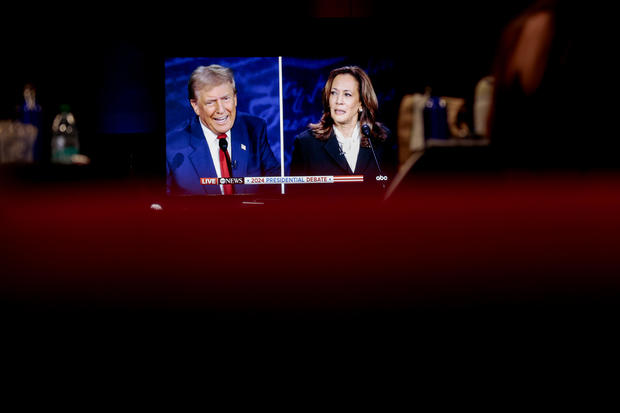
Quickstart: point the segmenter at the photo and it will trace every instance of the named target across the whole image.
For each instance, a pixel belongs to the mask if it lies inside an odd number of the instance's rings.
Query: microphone
[[[218,139],[219,146],[222,151],[224,152],[228,169],[231,176],[232,178],[232,172],[231,161],[227,150],[228,144],[227,140],[223,138],[222,139]]]
[[[362,133],[367,137],[371,136],[370,135],[370,128],[368,124],[363,124],[361,130],[362,128]]]
[[[367,137],[373,156],[378,170],[380,175],[383,175],[376,156],[371,140],[371,132],[370,128],[368,124],[363,124],[361,128],[363,135]],[[385,184],[383,182],[381,187],[385,188]]]

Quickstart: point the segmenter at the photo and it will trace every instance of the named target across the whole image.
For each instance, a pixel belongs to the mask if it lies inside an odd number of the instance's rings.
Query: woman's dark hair
[[[336,76],[343,74],[350,74],[358,81],[359,93],[362,106],[362,112],[358,115],[358,119],[361,124],[369,124],[372,137],[383,141],[387,138],[387,134],[381,124],[375,120],[378,109],[378,101],[370,79],[366,73],[360,68],[356,66],[344,66],[331,71],[322,92],[323,115],[318,123],[312,123],[308,125],[317,139],[322,140],[327,140],[330,136],[333,130],[333,126],[334,122],[330,114],[329,99],[333,81]],[[362,135],[361,142],[361,147],[369,147],[368,137]]]

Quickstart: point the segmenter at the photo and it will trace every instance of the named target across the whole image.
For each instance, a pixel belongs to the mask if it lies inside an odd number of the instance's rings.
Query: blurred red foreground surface
[[[263,199],[230,197],[188,199],[164,197],[137,184],[90,182],[8,187],[0,202],[2,276],[0,286],[3,302],[18,305],[210,309],[242,311],[246,309],[293,310],[405,309],[426,306],[448,307],[486,303],[526,302],[556,297],[593,301],[614,300],[620,290],[620,174],[596,173],[517,174],[421,177],[399,187],[388,200],[349,196],[322,198],[277,196]],[[150,208],[156,202],[162,210]]]

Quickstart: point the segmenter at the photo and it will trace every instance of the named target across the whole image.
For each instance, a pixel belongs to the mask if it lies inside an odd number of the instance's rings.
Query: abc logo
[[[388,179],[388,177],[387,176],[379,175],[380,176],[376,176],[376,180],[379,181],[387,181]]]

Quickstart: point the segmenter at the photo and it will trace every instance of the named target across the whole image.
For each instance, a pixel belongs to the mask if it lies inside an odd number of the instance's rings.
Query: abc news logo
[[[387,176],[379,175],[377,176],[376,177],[376,181],[387,181],[388,179],[388,177]]]
[[[232,177],[233,178],[201,178],[200,180],[202,185],[214,185],[235,184],[242,184],[244,183],[244,179],[245,178],[241,177],[236,178]]]

